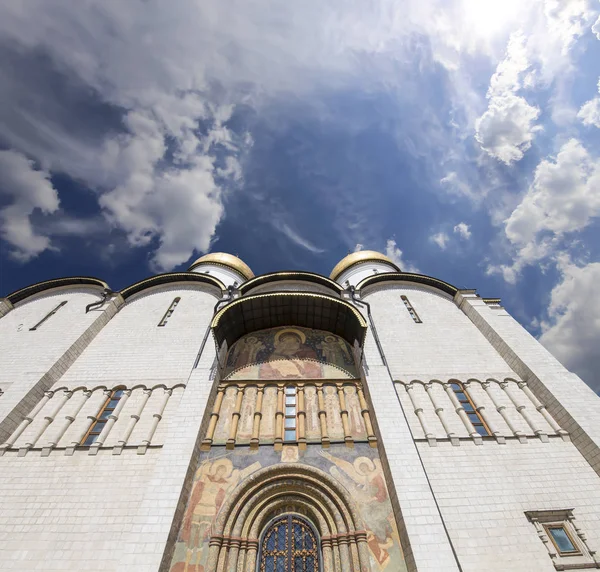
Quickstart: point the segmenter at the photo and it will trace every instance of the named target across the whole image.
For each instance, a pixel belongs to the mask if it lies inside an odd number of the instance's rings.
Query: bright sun
[[[528,2],[523,0],[462,0],[463,13],[465,18],[466,23],[473,34],[480,36],[485,36],[490,37],[502,32],[510,25],[518,25],[518,20]]]

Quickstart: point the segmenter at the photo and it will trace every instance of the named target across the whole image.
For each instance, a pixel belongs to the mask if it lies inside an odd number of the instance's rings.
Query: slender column
[[[248,539],[246,542],[247,545],[245,565],[243,572],[256,572],[256,561],[259,541],[255,539]]]
[[[541,441],[548,442],[548,438],[546,433],[541,428],[537,427],[526,408],[525,404],[521,403],[512,390],[508,382],[502,382],[500,385],[503,390],[507,394],[517,410],[525,420],[535,435],[539,437]]]
[[[352,569],[357,572],[361,572],[360,560],[357,543],[354,535],[348,535],[348,544],[351,560],[352,565]]]
[[[482,439],[471,422],[463,407],[456,396],[454,391],[449,383],[444,383],[443,386],[453,405],[456,412],[459,416],[470,436],[472,437],[476,444],[482,444]]]
[[[343,533],[338,534],[338,543],[340,555],[341,565],[342,565],[341,570],[346,571],[353,571],[353,568],[351,564],[350,552],[348,546],[348,540],[347,535],[344,531]]]
[[[321,434],[321,439],[323,448],[328,448],[330,445],[330,440],[328,435],[326,414],[323,391],[323,388],[321,384],[317,385],[317,389],[318,405],[319,409],[318,413],[320,422]]]
[[[241,415],[241,410],[245,387],[235,386],[236,390],[236,398],[235,407],[232,416],[229,437],[226,443],[226,449],[233,449],[235,446],[235,444],[239,422],[239,419]]]
[[[370,414],[361,384],[357,382],[356,387],[358,396],[361,409],[361,413],[364,421],[365,427],[367,434],[367,439],[370,446],[376,448],[377,446],[377,441],[376,437],[374,433],[373,426],[370,418]]]
[[[283,414],[284,400],[284,386],[277,386],[277,404],[276,421],[275,438],[275,442],[274,446],[275,450],[282,450],[283,446],[283,420],[284,412]]]
[[[344,432],[344,438],[346,446],[350,448],[354,447],[354,444],[350,428],[348,417],[348,412],[346,406],[344,387],[341,383],[336,385],[336,387],[339,401],[342,424]]]
[[[364,570],[368,570],[370,566],[370,554],[367,541],[367,535],[366,531],[356,531],[355,536],[358,548],[360,563],[360,571]]]
[[[565,440],[571,440],[568,436],[568,432],[561,428],[544,406],[533,393],[525,381],[521,381],[516,384],[525,393],[539,413],[543,416],[547,423],[551,426],[553,430]]]
[[[238,559],[240,555],[241,549],[241,538],[230,538],[229,543],[228,556],[226,568],[227,572],[237,572],[238,566]]]
[[[436,398],[433,392],[433,385],[430,381],[430,383],[425,384],[425,389],[431,401],[435,411],[438,416],[443,427],[453,446],[459,446],[459,442],[458,438],[454,432],[450,430],[449,426],[445,417],[444,410],[442,406],[438,403]]]
[[[142,445],[139,446],[137,452],[139,454],[145,454],[147,449],[150,444],[159,423],[162,418],[165,409],[168,401],[172,393],[172,389],[165,389],[163,397],[156,411],[153,415],[153,420],[149,431],[148,432],[146,439],[142,440]]]
[[[140,418],[152,392],[152,389],[144,389],[142,399],[135,413],[131,414],[128,425],[124,433],[117,443],[113,450],[113,454],[120,454],[127,443],[136,425]]]
[[[57,400],[57,402],[53,410],[49,414],[44,417],[43,421],[34,436],[29,441],[25,443],[25,448],[29,449],[35,446],[35,445],[49,426],[53,421],[72,394],[72,392],[67,391],[63,391],[61,396]]]
[[[264,392],[264,385],[258,385],[257,388],[257,395],[255,408],[254,415],[252,436],[250,442],[250,449],[257,449],[259,445],[260,439],[260,427],[262,416],[262,408]]]
[[[306,429],[306,411],[305,400],[304,385],[302,384],[297,386],[297,412],[298,426],[297,431],[298,443],[299,449],[305,450],[307,448]]]
[[[66,432],[81,410],[91,392],[77,391],[77,396],[79,399],[75,406],[74,410],[70,414],[65,416],[62,423],[54,435],[42,450],[42,456],[48,456],[51,450],[56,447]]]
[[[420,423],[423,430],[425,436],[428,441],[430,446],[436,446],[436,442],[435,435],[429,430],[424,418],[423,409],[417,396],[414,391],[414,383],[416,382],[412,382],[405,386],[404,386],[408,394],[412,404],[415,413]]]
[[[219,556],[221,551],[221,547],[224,539],[220,536],[212,535],[209,541],[209,552],[207,564],[205,569],[208,571],[213,571],[217,570],[217,565],[219,560]]]
[[[54,393],[53,391],[46,391],[44,395],[32,410],[23,420],[5,443],[0,446],[0,456],[3,455],[6,450],[12,446],[31,423],[47,403],[52,397]]]
[[[511,431],[519,440],[522,443],[526,443],[527,439],[522,431],[516,429],[510,419],[506,410],[506,406],[499,404],[493,394],[491,390],[491,382],[485,382],[482,386],[484,387],[496,409],[500,414]]]
[[[332,541],[331,536],[325,536],[321,538],[321,546],[323,561],[323,572],[333,572],[334,570],[333,554],[332,547]],[[254,572],[254,568],[252,570],[248,570],[245,572]]]
[[[492,434],[496,439],[499,444],[505,444],[505,438],[495,425],[493,421],[490,418],[485,409],[485,406],[481,405],[478,406],[472,394],[473,393],[468,393],[475,408],[475,410],[479,413],[489,429]],[[468,381],[463,384],[467,391],[471,384]],[[486,383],[489,384],[489,382],[484,382],[480,385],[485,386]]]
[[[117,420],[126,402],[131,394],[131,389],[125,389],[115,409],[108,417],[101,432],[98,437],[90,447],[88,454],[91,455],[96,455],[100,447],[103,445]]]
[[[220,416],[220,412],[227,386],[223,385],[220,385],[217,390],[217,394],[211,415],[205,439],[202,441],[201,448],[202,451],[206,451],[210,449],[218,421]]]

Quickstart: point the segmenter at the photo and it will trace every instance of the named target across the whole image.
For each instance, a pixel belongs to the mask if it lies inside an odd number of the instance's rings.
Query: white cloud
[[[462,239],[466,240],[470,239],[472,233],[471,233],[469,225],[463,222],[458,223],[460,224],[455,225],[453,229],[454,233],[458,234]]]
[[[273,226],[281,232],[296,245],[309,251],[315,254],[319,254],[324,252],[324,249],[319,248],[307,239],[298,234],[289,224],[278,218],[272,221]]]
[[[447,246],[448,240],[449,242],[449,237],[446,233],[442,232],[440,232],[433,235],[429,238],[430,241],[438,245],[440,249],[445,250]]]
[[[600,214],[600,160],[592,158],[580,142],[572,138],[560,148],[555,160],[547,159],[540,162],[536,169],[533,183],[519,205],[513,212],[506,222],[506,235],[513,244],[522,245],[534,241],[542,231],[547,231],[557,235],[582,229],[589,224],[590,220]]]
[[[495,96],[490,100],[488,110],[476,121],[476,138],[482,149],[492,156],[507,164],[520,160],[526,151],[530,148],[535,134],[541,127],[534,124],[541,112],[538,108],[530,105],[523,97],[509,93],[502,96]]]
[[[596,126],[596,127],[600,128],[600,98],[597,97],[591,100],[590,100],[584,104],[578,112],[577,117],[582,121],[584,125]]]
[[[513,34],[509,40],[505,57],[498,65],[491,79],[487,94],[489,102],[487,110],[475,122],[475,137],[483,150],[491,156],[507,164],[520,160],[531,145],[535,133],[542,128],[534,124],[541,112],[538,108],[529,104],[524,97],[516,94],[522,87],[522,76],[530,67],[527,53],[526,40],[521,31]]]
[[[420,273],[420,270],[415,266],[408,262],[404,260],[403,251],[398,248],[394,239],[388,239],[386,244],[386,248],[385,252],[386,256],[392,260],[403,272],[412,273]]]
[[[533,182],[519,204],[505,222],[505,234],[509,241],[517,250],[512,265],[489,266],[488,273],[501,273],[507,282],[514,283],[524,267],[537,261],[551,256],[558,251],[563,235],[580,231],[590,224],[591,220],[600,215],[600,159],[592,157],[578,140],[572,138],[561,147],[555,159],[545,159],[540,162],[535,171]]]
[[[569,263],[562,266],[562,280],[553,288],[548,310],[549,321],[542,324],[542,333],[540,340],[565,366],[580,375],[596,392],[600,391],[600,333],[600,298],[597,294],[597,289],[600,282],[600,263],[596,262],[579,267]]]
[[[600,17],[599,15],[596,21],[591,28],[597,39],[600,40]]]
[[[26,261],[36,256],[45,250],[51,247],[50,239],[46,236],[39,234],[33,229],[30,217],[37,208],[46,215],[55,212],[59,209],[58,195],[51,182],[49,172],[35,169],[34,163],[21,154],[10,150],[0,151],[0,195],[4,195],[10,203],[0,210],[0,236],[13,247],[11,254],[17,260]]]
[[[577,117],[582,121],[584,125],[592,125],[600,128],[600,97],[596,97],[584,104],[578,112]],[[600,79],[598,82],[598,89],[600,92]]]
[[[549,33],[554,36],[560,41],[563,53],[567,53],[578,38],[585,33],[595,13],[589,0],[545,0],[544,5],[544,10],[547,21]]]

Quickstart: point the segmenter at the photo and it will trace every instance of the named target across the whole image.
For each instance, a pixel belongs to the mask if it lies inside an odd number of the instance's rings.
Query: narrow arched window
[[[96,441],[104,428],[110,416],[114,411],[123,393],[123,389],[113,390],[109,397],[105,402],[96,417],[96,421],[93,422],[85,436],[81,444],[85,446],[90,446]]]
[[[314,529],[307,520],[295,514],[287,514],[277,518],[267,526],[262,536],[259,554],[259,572],[319,572],[319,544],[317,535]]]
[[[65,305],[66,305],[67,301],[62,301],[42,319],[36,324],[32,327],[31,326],[30,331],[35,331],[51,317],[61,308]]]
[[[454,392],[460,404],[463,408],[472,424],[477,432],[478,433],[483,436],[489,436],[491,433],[481,415],[477,410],[471,398],[461,382],[451,382],[450,385]]]
[[[158,324],[159,327],[164,327],[167,323],[168,319],[171,317],[174,312],[176,307],[180,301],[180,297],[176,297],[171,304],[164,315],[161,320]]]

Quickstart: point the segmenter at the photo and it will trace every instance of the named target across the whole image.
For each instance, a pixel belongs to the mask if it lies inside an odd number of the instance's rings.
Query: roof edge
[[[80,285],[95,286],[103,289],[108,287],[107,283],[99,279],[92,277],[65,277],[36,283],[32,285],[22,288],[13,292],[5,297],[14,305],[34,295],[47,290],[68,286],[75,286]]]
[[[195,282],[208,284],[217,288],[222,291],[227,287],[219,280],[213,276],[190,272],[178,272],[176,273],[165,273],[149,277],[133,284],[120,291],[121,296],[126,300],[137,293],[155,286],[177,282]]]
[[[279,271],[260,275],[242,284],[239,288],[243,295],[255,288],[273,282],[273,283],[287,280],[298,280],[316,283],[329,288],[337,293],[343,292],[343,288],[336,282],[322,275],[305,271]]]
[[[429,286],[438,289],[451,296],[454,297],[459,290],[458,288],[442,280],[429,276],[420,274],[399,272],[400,273],[382,273],[365,278],[357,285],[356,289],[360,290],[371,285],[387,281],[409,282],[413,282]]]

